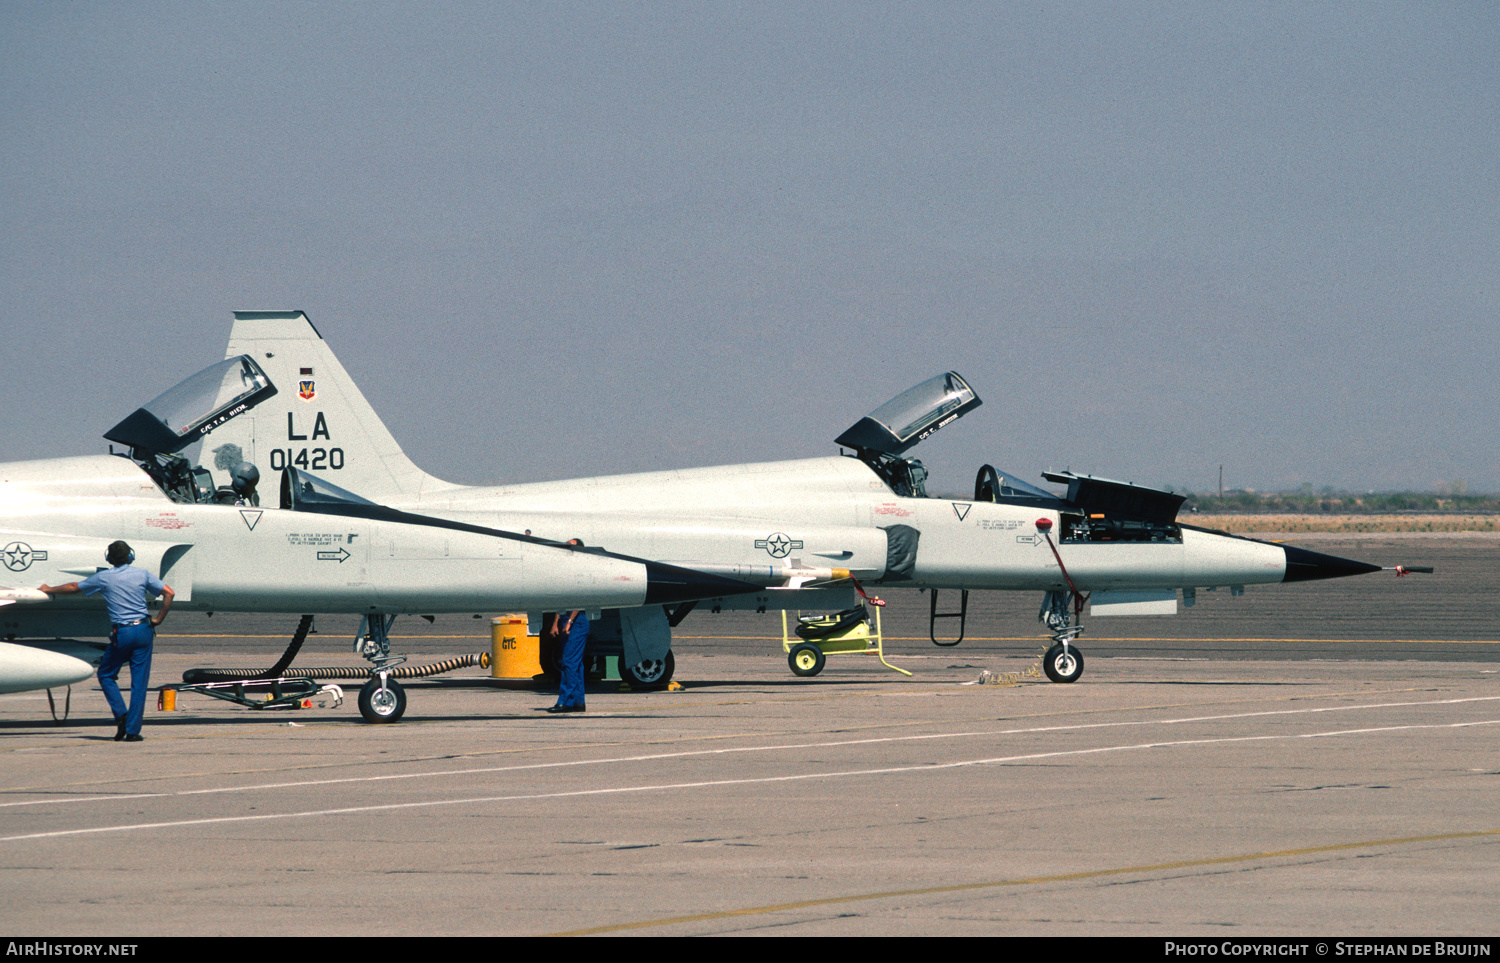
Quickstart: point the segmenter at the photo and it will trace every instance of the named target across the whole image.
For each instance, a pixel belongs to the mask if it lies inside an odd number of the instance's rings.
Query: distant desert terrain
[[[1210,514],[1183,513],[1177,518],[1181,522],[1199,527],[1221,530],[1236,534],[1289,533],[1425,533],[1460,532],[1493,533],[1500,531],[1500,516],[1489,514],[1335,514],[1331,513],[1287,514]]]

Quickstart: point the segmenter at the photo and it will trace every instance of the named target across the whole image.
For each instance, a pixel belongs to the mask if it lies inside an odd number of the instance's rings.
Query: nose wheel
[[[358,707],[364,719],[371,724],[394,723],[401,718],[406,708],[407,698],[403,687],[394,679],[383,679],[373,678],[361,689],[358,699]]]
[[[1080,651],[1076,648],[1059,642],[1048,649],[1043,658],[1043,669],[1048,678],[1055,683],[1070,683],[1076,681],[1083,674],[1084,660]]]

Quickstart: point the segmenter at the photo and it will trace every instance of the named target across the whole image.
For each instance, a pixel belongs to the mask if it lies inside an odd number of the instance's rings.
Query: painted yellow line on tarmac
[[[1143,642],[1147,643],[1188,642],[1302,643],[1317,644],[1373,644],[1380,643],[1490,645],[1500,644],[1500,640],[1406,639],[1264,638],[1131,637],[1089,636],[1088,642]],[[163,639],[182,639],[205,638],[284,640],[285,634],[240,634],[218,633],[174,634],[159,633],[157,637]],[[783,640],[778,636],[706,635],[678,635],[674,638],[685,641],[761,641],[778,643]],[[489,641],[489,635],[390,635],[391,640],[462,640]],[[985,637],[967,636],[965,642],[1027,642],[1042,644],[1050,640],[1045,636],[1003,637]],[[887,642],[929,642],[928,637],[907,637],[885,636]]]
[[[1182,637],[1121,637],[1087,636],[1082,644],[1122,642],[1167,643],[1196,642],[1201,643],[1271,643],[1326,644],[1426,644],[1493,645],[1500,644],[1500,640],[1402,639],[1265,638],[1203,638],[1186,636]],[[763,641],[778,643],[782,641],[779,636],[733,636],[729,635],[699,636],[676,635],[677,640],[714,641]],[[1051,641],[1045,636],[1007,637],[985,637],[965,636],[965,642],[1018,642],[1042,645]],[[885,636],[886,642],[929,642],[928,637],[907,637]]]
[[[1181,637],[1164,638],[1091,636],[1089,641],[1098,642],[1249,642],[1282,643],[1349,644],[1377,644],[1381,643],[1487,645],[1500,644],[1500,640],[1405,639],[1327,639],[1275,638],[1203,638]]]
[[[1068,873],[931,887],[883,891],[633,922],[545,934],[551,936],[581,936],[752,916],[883,899],[916,897],[1075,881],[1267,860],[1379,847],[1500,836],[1500,828],[1481,831],[1360,841],[1301,848]]]
[[[225,633],[157,633],[156,637],[162,639],[179,638],[183,639],[196,638],[219,638],[256,639],[286,641],[289,636],[285,634],[247,634]],[[403,639],[408,640],[431,639],[466,639],[480,641],[491,641],[491,636],[487,634],[467,634],[463,635],[388,635],[389,640]],[[319,633],[334,637],[343,638],[350,633]]]

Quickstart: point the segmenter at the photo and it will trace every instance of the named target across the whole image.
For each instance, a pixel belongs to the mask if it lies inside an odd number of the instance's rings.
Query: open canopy
[[[836,444],[864,453],[870,452],[896,456],[902,454],[936,431],[982,404],[975,392],[957,372],[950,371],[927,380],[903,392],[870,413],[836,439]]]
[[[171,454],[187,447],[224,423],[276,394],[277,390],[265,373],[248,354],[217,363],[196,373],[144,405],[104,434],[106,440],[117,442],[146,453]]]

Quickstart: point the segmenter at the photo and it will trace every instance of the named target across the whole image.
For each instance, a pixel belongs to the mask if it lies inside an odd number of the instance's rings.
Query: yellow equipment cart
[[[883,636],[881,627],[880,600],[872,599],[875,604],[873,623],[863,605],[841,612],[825,615],[804,616],[797,611],[795,626],[789,620],[786,610],[782,610],[783,632],[783,649],[787,652],[789,666],[795,675],[805,677],[815,676],[825,667],[827,654],[842,653],[873,653],[887,667],[909,677],[913,673],[888,663],[883,656]]]

